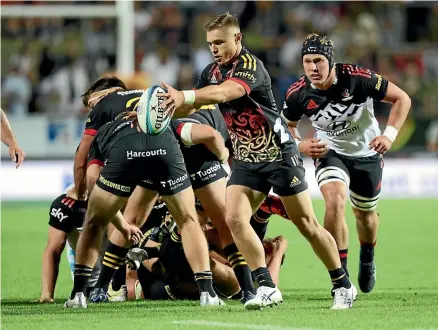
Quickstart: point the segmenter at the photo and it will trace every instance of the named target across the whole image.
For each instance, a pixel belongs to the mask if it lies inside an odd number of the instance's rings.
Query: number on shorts
[[[281,144],[289,140],[289,136],[285,130],[284,125],[283,125],[280,117],[279,116],[276,120],[274,127],[274,131],[277,133],[281,132],[280,133]]]
[[[130,108],[133,104],[133,108],[134,110],[137,105],[140,99],[140,97],[135,97],[130,99],[129,99],[126,104],[126,108]]]

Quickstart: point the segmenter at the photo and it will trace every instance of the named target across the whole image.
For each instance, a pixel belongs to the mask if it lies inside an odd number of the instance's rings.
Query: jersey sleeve
[[[202,72],[201,75],[198,80],[193,89],[195,90],[200,89],[209,85],[209,81],[208,76],[212,66],[210,63]]]
[[[90,113],[87,120],[85,127],[84,135],[89,135],[96,136],[99,129],[103,124],[107,122],[108,121],[104,118],[105,116],[105,112],[100,109],[99,104],[97,104]]]
[[[351,75],[361,89],[361,91],[367,96],[377,100],[382,100],[386,95],[388,84],[388,80],[381,75],[366,68],[354,65],[344,64],[343,67],[343,72]]]
[[[302,106],[300,106],[299,97],[299,89],[302,87],[300,81],[298,81],[291,86],[286,93],[285,101],[284,102],[283,109],[282,113],[283,117],[289,121],[299,121],[304,113],[304,110]]]
[[[229,80],[235,81],[241,85],[245,88],[247,95],[254,89],[264,84],[265,73],[262,65],[260,61],[256,59],[252,54],[246,53],[247,54],[242,54],[239,58],[235,68]]]

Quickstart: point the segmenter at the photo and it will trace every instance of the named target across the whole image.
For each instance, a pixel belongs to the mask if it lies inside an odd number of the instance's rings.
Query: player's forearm
[[[203,105],[216,104],[224,103],[232,100],[232,95],[228,90],[228,89],[220,85],[211,85],[195,91],[195,104],[198,108]]]
[[[116,228],[118,230],[122,232],[126,226],[127,224],[127,223],[122,214],[119,210],[114,217],[111,222]]]
[[[59,271],[59,267],[60,259],[61,255],[54,251],[48,250],[46,249],[43,256],[42,271],[42,293],[41,295],[47,298],[53,298],[57,279]]]
[[[411,105],[411,100],[408,95],[404,93],[402,97],[398,98],[393,104],[389,117],[387,124],[387,126],[391,126],[395,128],[399,131],[402,127],[406,119],[410,109]]]
[[[85,194],[86,190],[86,159],[87,158],[82,156],[79,150],[75,155],[74,170],[74,176],[75,192],[79,199],[82,199]]]
[[[274,251],[269,262],[267,266],[273,280],[274,284],[279,285],[279,278],[281,263],[283,254],[278,252],[279,251]]]
[[[3,143],[9,147],[16,145],[17,145],[17,142],[12,131],[12,129],[6,115],[2,109],[1,112],[1,140]]]

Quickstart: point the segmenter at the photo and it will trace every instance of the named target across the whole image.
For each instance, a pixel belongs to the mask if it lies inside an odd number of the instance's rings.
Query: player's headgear
[[[334,65],[334,60],[333,41],[329,39],[325,36],[321,36],[315,33],[311,33],[313,34],[308,35],[305,40],[302,47],[301,54],[302,59],[306,54],[318,54],[322,55],[326,57],[329,63],[329,75]]]

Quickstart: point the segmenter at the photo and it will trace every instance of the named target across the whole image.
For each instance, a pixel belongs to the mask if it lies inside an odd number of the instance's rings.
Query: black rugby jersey
[[[284,153],[293,152],[294,143],[285,123],[281,117],[272,92],[270,77],[262,62],[244,47],[241,52],[235,60],[225,67],[213,62],[204,69],[195,87],[197,89],[210,85],[217,85],[229,79],[237,82],[245,88],[246,94],[238,99],[218,105],[226,122],[233,147],[233,158],[245,162],[269,162],[281,160]]]

